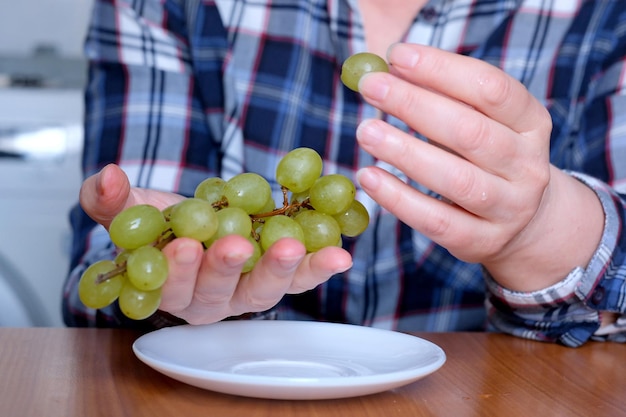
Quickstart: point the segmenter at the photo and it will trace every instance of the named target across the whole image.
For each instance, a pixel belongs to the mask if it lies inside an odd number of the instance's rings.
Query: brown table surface
[[[108,416],[175,416],[180,417],[213,416],[219,417],[298,416],[348,417],[353,416],[444,416],[448,417],[473,416],[523,417],[564,416],[626,416],[626,345],[606,343],[591,343],[575,349],[549,344],[522,340],[506,335],[478,333],[420,333],[416,335],[438,344],[446,352],[447,362],[435,373],[404,387],[374,395],[335,400],[290,401],[247,398],[211,392],[178,382],[151,369],[134,356],[130,346],[140,334],[129,330],[45,328],[0,328],[0,417],[55,416],[71,417]]]

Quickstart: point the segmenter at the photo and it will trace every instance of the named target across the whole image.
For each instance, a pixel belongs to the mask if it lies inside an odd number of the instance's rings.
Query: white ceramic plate
[[[181,326],[166,328],[141,336],[133,345],[133,351],[141,361],[167,376],[194,386],[218,392],[252,397],[278,399],[325,399],[357,396],[380,392],[411,383],[439,369],[445,363],[446,355],[440,347],[424,339],[397,332],[352,325],[302,321],[253,321],[228,321],[202,326]]]

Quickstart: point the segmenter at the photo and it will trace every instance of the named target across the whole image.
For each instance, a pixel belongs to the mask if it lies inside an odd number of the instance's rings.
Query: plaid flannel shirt
[[[355,260],[351,270],[304,294],[285,297],[274,311],[279,318],[337,321],[404,331],[444,331],[496,329],[525,337],[577,346],[591,339],[624,340],[626,332],[626,241],[623,223],[626,212],[626,100],[625,92],[626,8],[623,1],[519,0],[430,0],[416,16],[403,41],[430,45],[481,59],[499,67],[522,82],[550,111],[554,124],[551,146],[551,161],[593,188],[602,202],[607,220],[601,243],[589,265],[579,266],[555,286],[532,293],[515,293],[497,285],[479,265],[463,263],[358,192],[371,214],[372,224],[362,236],[344,241]],[[409,182],[404,174],[373,159],[356,145],[355,130],[359,121],[377,114],[359,95],[345,88],[339,80],[341,63],[352,54],[366,49],[357,0],[96,0],[85,50],[90,63],[86,100],[84,174],[89,176],[111,162],[121,165],[134,185],[191,195],[197,183],[209,175],[227,178],[244,171],[256,172],[269,179],[276,191],[274,168],[282,155],[298,146],[312,147],[322,155],[326,173],[342,173],[353,179],[358,168],[377,163]],[[64,312],[67,325],[152,326],[154,322],[133,323],[123,318],[116,305],[97,311],[87,309],[77,298],[77,281],[85,266],[114,252],[105,230],[91,221],[78,206],[70,214],[75,233],[72,268],[65,287]],[[598,332],[602,311],[618,312],[622,318],[609,330]],[[407,131],[407,126],[395,118],[382,116],[391,123]]]

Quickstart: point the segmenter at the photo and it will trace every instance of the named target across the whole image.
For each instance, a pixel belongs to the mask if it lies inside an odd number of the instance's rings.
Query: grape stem
[[[126,271],[126,266],[127,262],[124,261],[113,269],[105,273],[100,273],[96,278],[94,283],[99,284],[113,278],[118,275],[124,274]],[[167,245],[167,244],[175,239],[174,233],[171,233],[171,229],[168,229],[162,233],[162,234],[153,244],[154,247],[161,249]]]
[[[113,269],[105,273],[98,274],[98,275],[95,280],[95,284],[100,284],[107,281],[108,280],[113,278],[118,275],[125,273],[126,269],[126,262],[125,260],[122,264],[118,265]]]
[[[281,187],[282,192],[283,196],[283,203],[282,207],[277,208],[269,212],[250,215],[253,221],[259,219],[270,217],[277,215],[289,215],[291,212],[296,211],[301,208],[306,208],[311,209],[309,198],[307,198],[301,202],[295,202],[290,204],[288,194],[289,190],[285,187]]]

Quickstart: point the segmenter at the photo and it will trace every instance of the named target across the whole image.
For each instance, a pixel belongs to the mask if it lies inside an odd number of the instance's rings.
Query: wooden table
[[[626,416],[626,345],[593,342],[577,349],[523,340],[504,335],[476,333],[421,333],[417,335],[440,345],[447,353],[447,362],[441,369],[421,380],[399,389],[369,396],[334,400],[300,401],[263,400],[226,395],[195,388],[161,375],[138,360],[130,349],[139,334],[133,331],[102,329],[26,328],[22,329],[0,328],[0,417],[57,416],[68,417],[113,416],[240,417],[278,416],[282,417],[419,416],[461,417],[466,416],[528,417],[559,416],[611,417]]]

